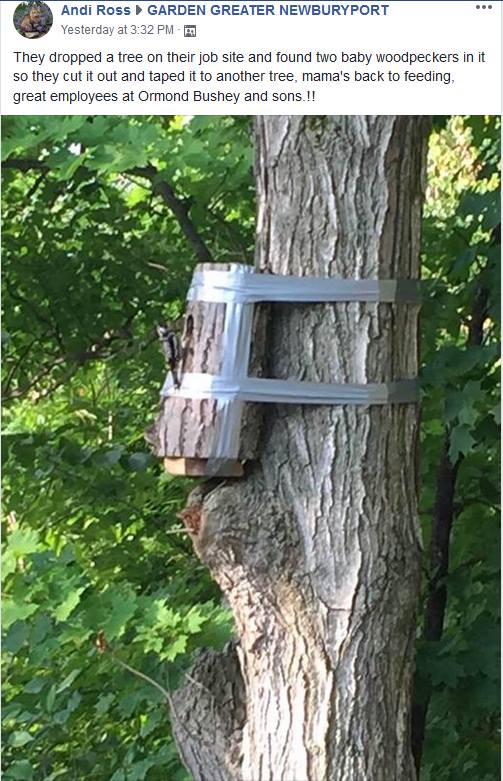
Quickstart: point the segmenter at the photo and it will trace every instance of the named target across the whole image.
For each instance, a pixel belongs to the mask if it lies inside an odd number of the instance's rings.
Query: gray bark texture
[[[237,645],[220,656],[202,657],[176,701],[184,703],[184,716],[172,713],[181,752],[196,781],[413,781],[415,774],[410,748],[411,688],[420,560],[420,536],[416,509],[418,406],[409,404],[378,407],[277,405],[267,405],[259,461],[248,466],[245,479],[205,485],[192,492],[187,510],[195,549],[223,590],[236,618]],[[276,116],[255,119],[256,169],[258,189],[257,266],[268,273],[366,278],[417,278],[428,122],[425,117],[348,117]],[[400,304],[352,304],[272,305],[268,350],[268,376],[324,382],[378,383],[418,376],[417,307]]]

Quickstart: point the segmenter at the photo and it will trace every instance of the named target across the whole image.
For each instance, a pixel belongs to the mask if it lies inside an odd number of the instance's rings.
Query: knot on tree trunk
[[[224,590],[228,589],[226,582],[221,582],[221,577],[231,577],[234,567],[242,567],[251,578],[259,579],[263,576],[276,579],[284,577],[285,572],[296,573],[302,551],[298,528],[291,513],[272,492],[267,491],[261,479],[260,470],[256,468],[246,482],[223,482],[200,499],[200,492],[192,492],[189,498],[189,507],[200,502],[201,512],[201,522],[198,535],[194,542],[197,553],[210,568]]]

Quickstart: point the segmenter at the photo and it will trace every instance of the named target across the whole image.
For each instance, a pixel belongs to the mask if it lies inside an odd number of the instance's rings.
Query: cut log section
[[[163,458],[166,471],[176,475],[201,476],[211,475],[212,471],[207,462],[212,457],[214,444],[220,420],[216,399],[195,399],[179,397],[166,397],[161,402],[161,408],[155,423],[145,434],[157,456]],[[181,363],[179,367],[180,379],[186,373],[195,372],[217,375],[221,373],[222,359],[222,340],[224,329],[226,304],[195,301],[189,301],[187,305],[181,342]],[[262,405],[254,403],[245,403],[240,434],[240,445],[237,459],[227,461],[218,474],[225,476],[241,476],[243,472],[243,462],[257,457],[262,425]],[[267,321],[267,304],[255,305],[250,360],[248,371],[250,376],[263,376]],[[198,264],[196,272],[211,270],[234,270],[238,264]]]
[[[208,475],[207,463],[207,459],[183,458],[164,458],[164,467],[167,472],[173,475],[181,476],[202,477]],[[223,471],[227,477],[242,477],[244,473],[243,463],[235,460],[225,464],[225,468],[219,471],[219,476]]]

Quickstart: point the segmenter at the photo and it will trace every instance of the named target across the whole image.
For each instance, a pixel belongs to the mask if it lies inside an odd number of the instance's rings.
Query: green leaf
[[[38,609],[37,605],[28,602],[22,603],[15,602],[12,598],[10,598],[4,601],[2,609],[2,618],[3,628],[7,629],[16,621],[25,619],[32,615]]]
[[[161,721],[162,717],[161,711],[158,710],[153,712],[147,716],[142,717],[141,721],[140,736],[143,738],[148,737],[158,726]]]
[[[68,700],[65,708],[56,712],[52,716],[54,721],[60,724],[65,724],[73,712],[77,710],[82,700],[82,696],[78,691],[74,691]]]
[[[105,464],[112,466],[118,463],[124,452],[124,448],[121,446],[119,446],[107,451],[100,456],[99,462]]]
[[[16,748],[22,747],[26,745],[34,739],[30,733],[26,731],[18,731],[11,734],[8,744]]]
[[[57,684],[52,684],[45,698],[45,706],[46,710],[50,713],[53,711],[57,693]]]
[[[127,623],[134,615],[136,611],[137,599],[135,593],[130,592],[118,593],[114,594],[108,619],[104,622],[101,628],[104,633],[106,639],[109,640],[119,637],[124,633]]]
[[[479,415],[479,413],[475,405],[485,397],[481,387],[481,381],[468,381],[465,385],[462,391],[450,391],[447,395],[446,400],[445,413],[447,421],[457,420],[458,422],[467,426],[473,426]]]
[[[124,771],[121,769],[117,769],[110,778],[109,781],[126,781],[126,777]]]
[[[196,608],[192,608],[186,616],[185,616],[183,624],[187,632],[195,634],[199,632],[202,626],[208,621],[208,617],[204,615]]]
[[[66,621],[80,601],[80,596],[85,589],[84,587],[75,589],[69,593],[65,599],[54,611],[54,616],[58,622]]]
[[[150,758],[139,761],[133,764],[128,771],[128,781],[143,781],[147,777],[146,775],[155,763],[155,759]]]
[[[133,691],[120,699],[119,706],[119,710],[125,718],[130,718],[138,710],[140,703],[142,703],[144,699],[144,693],[137,691]]]
[[[13,654],[17,654],[21,649],[27,640],[29,635],[29,626],[23,621],[16,621],[10,628],[3,642],[3,648]]]
[[[9,549],[13,552],[16,557],[20,557],[28,555],[35,552],[40,549],[39,536],[35,530],[24,527],[17,527],[7,535],[7,542]]]
[[[151,455],[147,453],[138,452],[133,454],[129,457],[128,462],[129,468],[133,471],[142,471],[146,469],[149,464],[154,460]]]
[[[47,678],[36,676],[26,684],[23,690],[25,693],[32,694],[39,693],[44,687],[47,683]]]
[[[169,661],[173,661],[177,656],[184,653],[187,648],[188,636],[180,634],[174,642],[170,643],[166,650],[162,652],[161,657]]]
[[[15,554],[7,547],[5,547],[2,553],[2,557],[1,558],[2,562],[1,567],[2,571],[2,575],[4,579],[15,572],[18,566],[18,560]]]
[[[11,779],[14,781],[31,781],[34,776],[34,770],[32,764],[27,760],[20,760],[12,763],[6,770],[4,775],[6,779]]]
[[[449,458],[454,465],[460,456],[468,455],[474,446],[476,444],[468,426],[464,425],[458,425],[451,431],[450,436]]]
[[[80,674],[82,670],[78,668],[69,673],[62,681],[57,688],[57,692],[58,694],[70,687],[75,680]]]
[[[95,707],[97,713],[101,715],[105,714],[109,709],[111,705],[115,700],[115,696],[113,693],[109,693],[105,695],[100,695],[97,703]]]

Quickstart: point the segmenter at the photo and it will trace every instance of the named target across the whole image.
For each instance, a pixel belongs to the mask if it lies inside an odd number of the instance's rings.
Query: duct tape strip
[[[231,300],[226,303],[222,349],[221,377],[241,381],[247,378],[251,346],[252,328],[254,307],[252,303],[238,300]],[[237,458],[239,447],[239,440],[243,411],[243,400],[234,395],[228,398],[217,396],[217,431],[212,452],[207,467],[209,474],[216,476],[225,469],[226,453],[229,460]],[[236,267],[233,277],[242,287],[247,285],[256,273],[253,267],[243,265]]]
[[[415,403],[419,401],[419,384],[417,380],[405,380],[388,383],[353,384],[349,383],[318,383],[314,382],[246,377],[239,379],[199,373],[191,373],[184,376],[179,388],[175,389],[171,377],[167,379],[161,392],[162,396],[168,396],[202,399],[211,399],[215,398],[231,401],[238,400],[244,402],[325,405],[385,405],[393,403]]]
[[[199,373],[184,374],[180,388],[175,388],[169,375],[161,391],[162,396],[217,399],[217,420],[214,444],[208,462],[208,474],[215,475],[225,471],[226,462],[238,458],[243,402],[250,401],[265,403],[381,405],[393,403],[416,403],[419,399],[419,388],[416,379],[383,384],[325,384],[299,381],[255,378],[247,376],[251,345],[253,314],[253,305],[259,301],[320,303],[327,302],[393,302],[418,305],[420,301],[419,281],[415,280],[362,280],[308,277],[279,276],[255,273],[254,267],[237,264],[231,271],[209,270],[195,273],[187,297],[188,301],[200,301],[226,304],[222,351],[221,375],[217,376]]]
[[[251,267],[242,266],[238,271],[211,270],[194,273],[192,283],[187,296],[188,300],[218,303],[239,302],[255,303],[260,301],[321,303],[326,302],[378,302],[420,304],[420,289],[418,280],[362,280],[315,277],[281,276],[266,274],[243,273],[242,269],[255,270]]]
[[[226,462],[238,457],[243,402],[274,403],[312,405],[384,405],[400,403],[418,403],[420,398],[419,384],[417,380],[405,380],[388,383],[353,384],[347,383],[318,383],[302,381],[270,379],[250,377],[227,377],[196,373],[185,374],[180,386],[175,389],[172,378],[168,376],[160,395],[201,399],[217,399],[218,426],[213,449],[207,465],[207,472],[211,477],[225,471]]]

